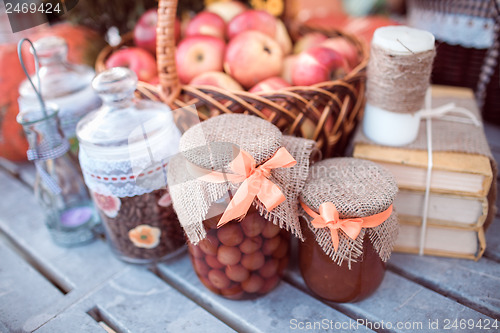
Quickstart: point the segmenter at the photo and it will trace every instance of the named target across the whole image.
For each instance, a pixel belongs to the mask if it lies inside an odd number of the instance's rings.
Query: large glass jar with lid
[[[34,77],[31,78],[41,93],[45,101],[58,106],[59,110],[58,116],[60,120],[60,126],[64,135],[70,141],[72,153],[76,153],[78,146],[75,134],[76,125],[81,118],[91,111],[96,109],[101,105],[101,101],[90,85],[95,74],[94,70],[88,66],[80,64],[72,64],[67,61],[67,57],[68,47],[66,42],[63,38],[52,36],[39,39],[33,44],[40,62],[41,67],[39,71],[40,81],[40,87],[38,87],[38,80]],[[24,80],[19,87],[19,92],[20,96],[19,101],[20,112],[39,103],[36,94],[28,80]]]
[[[117,67],[102,72],[94,79],[92,85],[103,101],[102,107],[84,117],[77,125],[77,137],[80,143],[79,159],[85,181],[92,195],[96,207],[101,216],[108,240],[118,256],[125,261],[136,263],[147,263],[163,259],[179,251],[185,243],[183,233],[173,209],[167,186],[166,169],[169,158],[178,152],[180,133],[174,122],[171,110],[165,104],[133,98],[137,83],[137,77],[130,69]]]

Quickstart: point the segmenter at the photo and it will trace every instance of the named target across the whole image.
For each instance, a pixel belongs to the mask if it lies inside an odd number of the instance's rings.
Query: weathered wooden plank
[[[0,332],[7,332],[10,330],[6,327],[8,326],[5,326],[0,320]]]
[[[496,261],[500,263],[500,216],[498,216],[493,222],[490,226],[486,233],[486,250],[484,255],[488,258]]]
[[[102,289],[92,297],[103,318],[119,331],[144,332],[158,332],[162,331],[173,332],[233,332],[233,330],[208,312],[167,284],[149,271],[133,266],[129,271],[113,279]]]
[[[195,303],[164,282],[144,267],[138,266],[128,266],[127,268],[79,300],[39,328],[36,332],[104,332],[103,328],[97,321],[102,321],[105,325],[118,332],[235,332],[231,328]]]
[[[18,164],[18,176],[23,182],[29,186],[33,187],[35,182],[36,170],[34,164],[29,162],[24,162],[26,163],[22,163]]]
[[[53,303],[59,302],[64,296],[60,291],[28,264],[18,255],[11,249],[0,243],[0,322],[10,331],[18,332],[31,331],[31,327],[36,326],[43,323],[52,316],[44,310]]]
[[[19,171],[19,163],[16,163],[6,159],[4,157],[0,157],[0,169],[2,169],[13,175],[18,175]]]
[[[31,162],[13,162],[6,159],[0,156],[0,169],[6,172],[12,176],[19,179],[21,181],[28,187],[33,187],[35,180],[36,172],[34,164]]]
[[[0,192],[9,194],[0,201],[0,229],[29,257],[39,266],[40,270],[57,282],[64,290],[68,291],[77,288],[90,288],[127,267],[111,253],[108,245],[99,239],[90,244],[76,247],[70,249],[58,246],[52,242],[50,235],[43,221],[43,214],[36,201],[32,192],[24,186],[20,186],[19,181],[0,172]]]
[[[69,318],[81,315],[85,313],[92,313],[98,320],[102,320],[106,325],[118,332],[235,332],[231,328],[194,302],[187,298],[144,267],[129,265],[126,269],[93,291],[62,313]],[[52,320],[58,321],[62,320],[67,321],[67,329],[63,332],[76,332],[70,322],[59,315]]]
[[[399,273],[428,287],[442,294],[457,300],[461,303],[469,307],[494,318],[500,318],[500,265],[486,258],[481,258],[478,262],[462,259],[444,258],[440,258],[429,256],[421,256],[406,254],[393,254],[389,263],[390,267]]]
[[[83,333],[87,332],[89,333],[106,332],[95,320],[86,313],[82,311],[68,311],[62,313],[58,315],[53,319],[49,321],[34,332],[39,333],[44,333],[67,332],[76,332]]]
[[[341,303],[325,302],[362,322],[369,322],[368,327],[378,331],[395,332],[438,331],[429,328],[430,323],[438,320],[440,331],[443,331],[443,319],[472,319],[476,321],[488,317],[454,301],[393,273],[387,271],[383,281],[376,292],[366,299],[355,303]],[[300,288],[307,288],[298,270],[294,269],[289,272],[287,277],[294,285]]]
[[[226,322],[238,332],[284,332],[289,331],[312,322],[319,322],[323,320],[348,324],[352,319],[334,309],[327,306],[285,282],[281,282],[277,288],[268,294],[255,300],[235,301],[229,300],[214,294],[203,286],[193,270],[189,258],[185,255],[158,266],[160,274],[168,283],[174,286],[190,298]],[[357,330],[366,331],[365,327],[361,325]],[[354,331],[346,326],[345,332]]]

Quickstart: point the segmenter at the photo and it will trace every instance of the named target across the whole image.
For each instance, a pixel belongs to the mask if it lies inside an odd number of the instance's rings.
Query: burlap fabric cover
[[[484,224],[485,229],[489,227],[493,220],[497,211],[496,203],[497,187],[497,182],[495,181],[497,174],[497,164],[492,154],[484,132],[484,128],[475,126],[470,124],[437,119],[432,119],[432,147],[433,151],[442,151],[457,152],[487,156],[490,160],[490,162],[493,172],[493,181],[487,197],[489,205],[488,214]],[[466,98],[446,97],[432,97],[432,107],[434,108],[445,105],[449,103],[455,103],[456,106],[465,108],[474,113],[478,119],[481,119],[475,100]],[[400,147],[404,149],[427,150],[427,130],[425,124],[425,119],[420,124],[418,136],[415,141],[407,145]],[[358,143],[375,144],[365,136],[361,128],[358,128],[354,138],[354,144]]]
[[[394,177],[384,168],[370,161],[352,158],[336,158],[324,160],[310,167],[310,173],[300,197],[303,203],[318,214],[321,203],[332,202],[336,207],[341,219],[347,218],[366,217],[383,212],[392,204],[398,190]],[[394,211],[386,221],[374,228],[363,228],[357,238],[353,240],[339,229],[339,249],[335,251],[331,239],[331,234],[328,228],[314,228],[311,223],[312,219],[301,207],[301,215],[305,218],[308,226],[315,236],[316,240],[326,254],[330,256],[333,261],[340,265],[347,259],[349,267],[352,262],[357,262],[362,254],[364,235],[368,232],[369,238],[380,257],[384,262],[388,260],[398,234],[399,226],[396,213]]]
[[[207,120],[191,128],[182,135],[180,142],[180,153],[171,159],[168,168],[168,179],[170,192],[173,202],[174,208],[190,242],[196,244],[207,236],[203,224],[209,208],[212,204],[223,197],[230,190],[234,193],[239,184],[225,183],[212,183],[201,180],[189,171],[190,163],[202,168],[222,172],[231,172],[229,164],[241,149],[252,155],[258,166],[272,157],[280,147],[285,147],[298,163],[294,167],[273,169],[269,179],[279,187],[287,199],[271,211],[267,211],[258,199],[254,199],[254,206],[258,208],[260,214],[273,223],[291,232],[299,238],[303,239],[298,218],[297,200],[307,178],[309,167],[309,158],[315,147],[315,141],[294,137],[284,136],[276,126],[258,117],[240,114],[225,114]]]
[[[407,54],[400,54],[397,52],[389,51],[375,44],[371,46],[370,59],[367,68],[367,88],[366,93],[367,103],[385,110],[397,113],[414,113],[420,110],[423,106],[426,92],[429,85],[435,51],[434,49],[423,52]]]

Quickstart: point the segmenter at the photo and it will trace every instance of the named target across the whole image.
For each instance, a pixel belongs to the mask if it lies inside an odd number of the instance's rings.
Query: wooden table
[[[500,214],[487,233],[487,249],[483,258],[478,261],[396,254],[391,257],[383,283],[374,295],[363,301],[352,304],[341,304],[325,302],[311,295],[305,286],[296,266],[291,265],[279,287],[264,297],[250,301],[232,301],[216,296],[200,284],[185,252],[169,261],[150,267],[130,265],[116,259],[103,238],[85,246],[67,249],[56,246],[51,240],[32,192],[34,173],[32,165],[13,165],[3,162],[0,171],[0,300],[0,332],[99,332],[105,329],[121,332],[269,332],[312,331],[445,332],[499,332],[500,328],[484,330],[484,324],[500,319]],[[500,127],[486,125],[486,131],[496,158],[500,162]]]

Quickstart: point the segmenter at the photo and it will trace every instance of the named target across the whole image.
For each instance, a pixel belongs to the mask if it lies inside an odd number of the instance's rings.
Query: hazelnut
[[[221,245],[218,250],[217,254],[217,258],[220,263],[224,265],[235,265],[240,261],[241,257],[241,251],[236,247]]]

